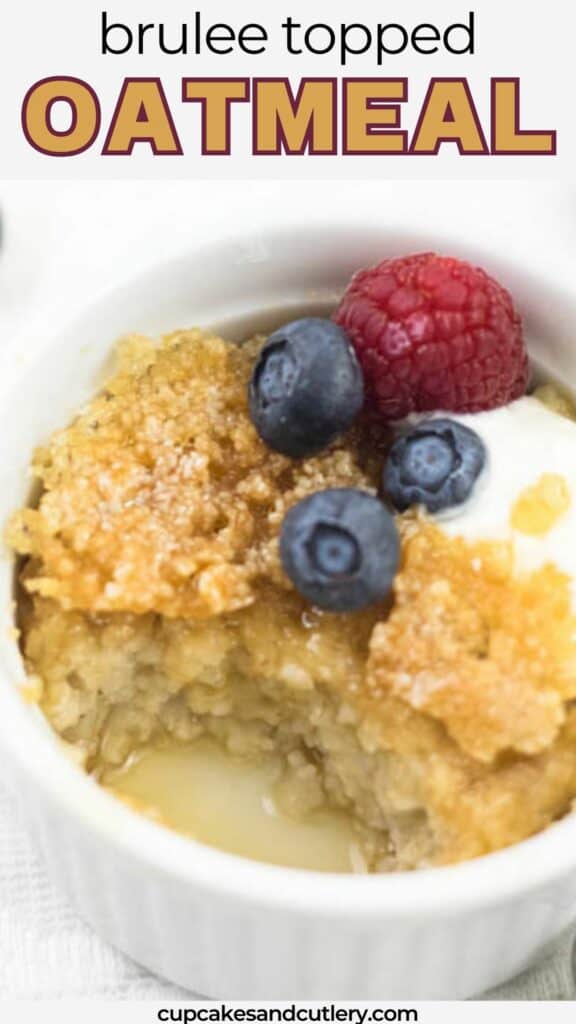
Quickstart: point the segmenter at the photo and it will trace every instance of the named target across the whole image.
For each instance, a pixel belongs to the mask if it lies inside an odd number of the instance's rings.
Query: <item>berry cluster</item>
[[[520,320],[509,294],[484,272],[455,259],[426,254],[386,262],[355,275],[332,320],[306,318],[287,324],[267,339],[254,368],[248,394],[251,418],[262,440],[271,448],[295,459],[319,453],[350,427],[365,404],[383,421],[394,422],[414,412],[437,413],[483,411],[521,397],[528,385],[529,367]],[[388,453],[382,475],[382,500],[352,487],[320,491],[297,503],[286,515],[281,532],[280,551],[284,569],[300,593],[317,606],[328,611],[354,611],[386,597],[391,590],[399,559],[399,537],[392,510],[401,511],[418,504],[433,514],[467,501],[486,463],[486,452],[480,437],[468,427],[444,415],[430,415],[413,424],[400,427]]]

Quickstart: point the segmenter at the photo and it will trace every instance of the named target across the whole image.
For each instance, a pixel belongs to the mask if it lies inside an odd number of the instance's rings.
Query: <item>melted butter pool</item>
[[[302,820],[295,820],[279,813],[274,800],[274,767],[272,763],[248,763],[232,758],[210,740],[203,739],[188,747],[175,745],[149,749],[137,755],[122,769],[109,773],[102,781],[119,795],[158,814],[163,823],[204,843],[238,855],[278,865],[314,870],[346,873],[363,870],[363,860],[351,822],[344,813],[326,810],[312,812]]]

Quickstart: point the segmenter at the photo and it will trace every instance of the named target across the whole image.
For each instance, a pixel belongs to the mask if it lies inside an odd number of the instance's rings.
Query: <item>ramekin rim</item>
[[[29,761],[30,746],[16,743],[16,736],[29,732],[32,741],[41,734],[32,729],[33,720],[20,695],[6,678],[0,688],[0,739],[31,780],[61,809],[93,832],[148,868],[170,875],[175,883],[210,885],[214,891],[272,908],[365,918],[387,914],[407,916],[451,915],[476,906],[488,907],[544,885],[553,878],[561,878],[576,867],[576,860],[571,854],[573,832],[576,839],[576,816],[569,814],[540,833],[510,847],[465,863],[410,872],[371,875],[364,877],[292,869],[249,860],[197,842],[151,822],[111,796],[65,758],[49,734],[42,738],[42,757]],[[151,266],[113,286],[102,290],[93,300],[58,327],[54,326],[40,351],[44,352],[57,343],[59,334],[69,330],[74,321],[154,272]],[[179,262],[200,250],[235,242],[228,232],[160,262],[162,267]],[[518,254],[507,264],[535,277],[533,266],[523,266]],[[466,239],[450,232],[438,242],[461,246]],[[280,227],[292,235],[311,226],[308,219],[299,226]],[[380,227],[372,223],[354,225],[372,233]],[[556,287],[559,282],[548,266],[546,276]],[[394,231],[401,231],[401,223],[394,223]],[[325,225],[335,230],[332,220]],[[416,230],[413,224],[407,234]]]

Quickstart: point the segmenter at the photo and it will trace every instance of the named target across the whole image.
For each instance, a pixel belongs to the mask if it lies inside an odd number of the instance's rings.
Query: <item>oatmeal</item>
[[[211,835],[145,789],[150,751],[159,773],[176,764],[222,779],[222,751],[255,798],[250,773],[268,778],[265,802],[280,819],[310,829],[314,821],[332,822],[336,869],[383,871],[451,863],[493,851],[531,835],[569,811],[576,794],[576,567],[565,541],[575,523],[570,461],[576,453],[576,429],[571,402],[550,385],[522,398],[528,377],[517,319],[501,295],[480,282],[459,321],[457,373],[472,360],[483,381],[481,410],[475,411],[470,381],[454,400],[456,413],[422,419],[417,388],[427,411],[433,388],[449,387],[426,351],[426,377],[411,380],[412,366],[391,360],[388,377],[373,381],[379,415],[358,415],[362,384],[342,329],[328,321],[299,321],[266,342],[258,337],[238,347],[199,331],[178,331],[157,343],[135,336],[121,343],[117,370],[101,392],[34,456],[33,469],[43,488],[37,505],[18,512],[9,528],[9,542],[22,557],[21,635],[26,664],[42,709],[55,731],[100,782],[154,818],[239,851],[220,820]],[[414,325],[438,279],[446,299],[446,267],[417,266],[426,300],[395,291],[395,307],[408,317],[404,338],[425,336]],[[493,394],[494,359],[483,362],[490,340],[480,322],[492,304],[506,350]],[[352,294],[371,332],[377,321],[369,303],[383,303],[391,289],[359,279]],[[401,382],[392,405],[410,413],[399,428],[384,416],[394,373]],[[470,300],[469,275],[451,279],[450,304]],[[366,383],[384,366],[360,344]],[[446,361],[454,319],[443,319],[442,359]],[[295,379],[301,389],[292,411],[274,404],[293,393]],[[383,480],[394,514],[382,500],[382,463],[394,467]],[[345,308],[352,337],[358,320],[357,306]],[[314,362],[332,344],[336,362]]]
[[[569,741],[576,726],[567,704],[576,694],[574,622],[566,578],[548,567],[516,580],[506,544],[469,545],[408,512],[401,521],[403,564],[395,582],[395,604],[332,616],[308,607],[282,575],[277,552],[278,528],[287,505],[321,487],[353,483],[375,490],[375,471],[359,457],[359,435],[349,436],[322,456],[296,463],[263,447],[246,412],[246,383],[258,341],[239,348],[194,332],[172,335],[159,346],[138,338],[121,347],[119,372],[74,423],[37,454],[34,465],[45,489],[37,509],[24,509],[11,526],[12,541],[28,558],[23,581],[31,601],[23,620],[24,647],[30,669],[42,682],[41,706],[59,735],[82,751],[87,768],[99,775],[123,764],[133,751],[164,737],[191,744],[204,734],[241,758],[281,757],[284,797],[295,817],[329,806],[353,813],[372,868],[445,862],[479,854],[526,836],[566,809],[576,790],[576,758]]]

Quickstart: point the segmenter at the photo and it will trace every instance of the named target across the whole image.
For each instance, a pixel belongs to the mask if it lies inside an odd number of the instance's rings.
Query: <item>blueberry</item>
[[[422,421],[396,439],[389,451],[383,474],[383,489],[396,509],[403,511],[413,505],[423,505],[429,512],[434,513],[463,503],[469,496],[486,462],[486,451],[483,441],[473,430],[447,417]]]
[[[389,593],[399,562],[399,538],[393,516],[381,501],[366,492],[354,489],[342,488],[316,492],[294,505],[285,516],[280,537],[280,550],[283,567],[299,592],[313,604],[327,611],[342,612],[358,610],[385,597]]]
[[[289,323],[271,335],[261,351],[253,372],[249,390],[250,415],[261,439],[271,448],[293,458],[301,458],[318,453],[349,428],[362,407],[364,394],[362,372],[346,333],[332,321],[319,318],[306,318]]]

